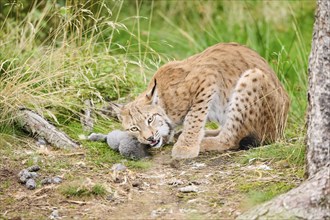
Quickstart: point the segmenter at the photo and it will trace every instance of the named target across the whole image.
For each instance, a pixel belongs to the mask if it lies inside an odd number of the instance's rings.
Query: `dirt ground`
[[[245,210],[250,208],[246,195],[242,190],[243,186],[248,185],[256,181],[261,182],[269,182],[288,181],[298,184],[301,180],[294,175],[290,176],[290,168],[271,170],[258,168],[259,165],[265,165],[276,168],[276,164],[271,164],[264,162],[242,165],[234,160],[245,151],[222,154],[206,153],[196,159],[180,161],[171,161],[170,154],[170,146],[166,148],[155,152],[150,160],[152,167],[145,169],[129,169],[118,171],[112,169],[112,164],[97,167],[86,159],[86,150],[82,149],[74,153],[49,150],[35,150],[15,151],[11,153],[19,155],[14,162],[11,157],[2,155],[0,171],[0,218],[9,219],[233,219]],[[28,165],[23,156],[28,153],[32,154],[42,164],[39,173],[39,179],[55,174],[63,178],[63,182],[59,184],[53,184],[42,186],[39,182],[35,190],[28,190],[17,181],[17,173]],[[73,183],[88,187],[99,183],[107,189],[106,195],[78,197],[65,196],[62,192],[62,188]],[[54,167],[57,161],[66,165]]]

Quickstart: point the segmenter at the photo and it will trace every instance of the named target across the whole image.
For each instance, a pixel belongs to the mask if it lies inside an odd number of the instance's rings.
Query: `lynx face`
[[[120,117],[123,126],[125,130],[129,132],[138,139],[139,142],[145,144],[152,146],[150,147],[159,148],[165,143],[164,139],[166,139],[171,135],[172,131],[172,127],[170,121],[164,112],[162,108],[157,105],[138,105],[138,103],[132,103],[123,107],[120,113]]]

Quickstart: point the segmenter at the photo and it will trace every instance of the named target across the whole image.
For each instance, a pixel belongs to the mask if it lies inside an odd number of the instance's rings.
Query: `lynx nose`
[[[154,141],[154,137],[152,136],[151,136],[148,138],[146,139],[151,142]]]

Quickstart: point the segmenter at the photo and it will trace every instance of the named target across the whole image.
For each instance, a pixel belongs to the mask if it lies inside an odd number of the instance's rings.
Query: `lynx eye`
[[[135,132],[139,130],[136,126],[134,126],[130,128],[130,131]]]
[[[147,121],[149,125],[151,123],[152,123],[154,119],[154,115],[150,117],[149,117]]]

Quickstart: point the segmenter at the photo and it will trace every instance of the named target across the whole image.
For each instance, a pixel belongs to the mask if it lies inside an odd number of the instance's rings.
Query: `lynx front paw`
[[[199,152],[199,147],[197,146],[198,147],[185,146],[181,146],[175,145],[172,150],[172,158],[175,159],[181,159],[194,158],[198,156]]]

